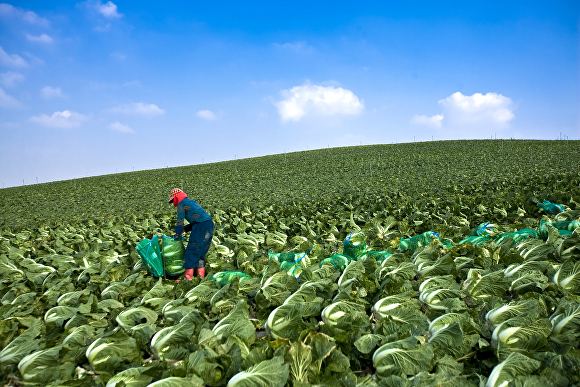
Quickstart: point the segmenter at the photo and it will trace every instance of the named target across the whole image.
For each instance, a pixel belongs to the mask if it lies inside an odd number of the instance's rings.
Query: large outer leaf
[[[505,382],[511,381],[515,376],[528,375],[540,367],[540,362],[519,353],[513,351],[505,360],[494,367],[485,386],[488,387],[495,387],[506,386]]]
[[[79,309],[77,308],[66,306],[57,306],[52,308],[45,313],[44,320],[47,323],[52,323],[57,325],[61,325],[66,320],[70,319],[78,313]]]
[[[139,307],[128,309],[122,312],[117,316],[116,320],[119,325],[120,326],[125,329],[129,329],[139,324],[145,323],[150,324],[154,323],[158,317],[157,313],[148,308],[139,306]]]
[[[249,312],[244,301],[240,301],[232,310],[228,315],[217,323],[212,330],[218,339],[225,338],[232,334],[234,334],[248,343],[253,342],[253,338],[255,334],[255,328],[249,319]]]
[[[76,361],[83,357],[88,346],[94,341],[95,337],[95,328],[89,325],[82,325],[77,327],[74,331],[64,338],[62,342],[63,347],[68,350],[65,356],[65,360]]]
[[[385,344],[377,349],[374,353],[372,359],[376,370],[376,374],[381,378],[387,377],[391,375],[413,375],[423,371],[429,371],[432,358],[433,358],[433,347],[429,344],[419,344],[418,340],[413,337]]]
[[[569,259],[564,262],[560,268],[555,274],[553,278],[554,283],[555,283],[563,290],[576,294],[580,294],[580,261],[575,262]]]
[[[377,334],[366,334],[357,339],[354,343],[355,347],[362,353],[367,354],[371,353],[375,349],[377,344],[385,337]]]
[[[495,271],[483,276],[479,275],[476,271],[470,270],[468,277],[463,286],[473,297],[487,297],[494,296],[503,297],[510,286],[510,282],[506,280],[503,271]]]
[[[18,368],[23,379],[28,382],[45,383],[63,378],[71,378],[74,367],[59,367],[60,355],[62,349],[61,345],[43,350],[37,351],[23,358],[18,364]],[[68,368],[68,376],[66,371]]]
[[[165,378],[150,384],[146,387],[204,387],[205,385],[201,379],[195,376],[186,378],[178,377],[171,377]]]
[[[296,340],[306,325],[302,318],[303,310],[302,304],[292,304],[282,305],[271,312],[266,322],[266,328],[273,338],[286,338]]]
[[[263,361],[256,365],[246,370],[235,375],[230,380],[227,385],[229,387],[284,387],[289,377],[289,368],[287,364],[283,364],[284,361],[282,357],[274,357],[273,359]]]
[[[523,316],[534,318],[538,318],[542,310],[540,303],[534,299],[522,301],[514,301],[504,305],[495,308],[488,311],[485,317],[487,321],[495,327],[503,322],[508,320],[514,317]]]
[[[101,373],[113,374],[117,370],[123,367],[122,363],[130,363],[138,359],[140,355],[136,340],[128,336],[121,330],[118,327],[117,330],[113,331],[108,335],[102,337],[96,340],[87,348],[86,357],[93,368],[96,372]]]
[[[555,342],[568,345],[577,346],[580,341],[580,304],[572,305],[574,304],[569,304],[560,308],[549,318],[552,326],[552,332],[550,336],[550,339]]]
[[[0,364],[17,364],[27,355],[33,351],[38,350],[40,341],[36,337],[40,334],[42,326],[39,321],[35,321],[33,325],[19,336],[10,342],[0,353]]]
[[[521,317],[515,317],[502,323],[495,328],[492,335],[492,344],[499,349],[506,347],[514,351],[526,351],[531,352],[539,350],[549,350],[546,340],[551,331],[551,326],[549,320],[545,318],[538,318],[534,319]]]
[[[149,385],[153,379],[152,377],[141,373],[148,368],[144,367],[137,367],[135,368],[130,368],[126,370],[120,372],[115,375],[107,382],[106,387],[117,387],[118,384],[127,387],[145,387]]]
[[[419,310],[415,308],[405,306],[405,304],[392,304],[391,307],[382,308],[380,312],[380,320],[394,322],[398,327],[399,325],[401,331],[408,331],[406,330],[417,331],[414,333],[421,334],[426,332],[429,324],[428,318]]]
[[[312,361],[312,348],[304,343],[302,342],[294,342],[290,344],[289,354],[292,359],[290,366],[290,372],[293,381],[298,382],[308,382],[308,373],[309,367]]]
[[[161,329],[160,331],[155,334],[151,340],[151,349],[160,359],[170,361],[177,361],[185,359],[189,353],[187,348],[192,341],[192,336],[196,326],[188,322],[185,322]]]
[[[303,305],[303,317],[315,316],[319,315],[320,311],[322,307],[323,298],[317,297],[316,292],[315,286],[305,286],[303,285],[295,292],[286,299],[283,304],[288,304],[299,303]]]

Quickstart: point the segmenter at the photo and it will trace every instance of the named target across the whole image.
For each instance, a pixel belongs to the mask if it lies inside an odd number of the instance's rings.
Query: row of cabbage
[[[0,368],[7,375],[31,385],[169,385],[307,385],[441,385],[500,385],[506,381],[569,384],[578,382],[580,326],[580,230],[560,230],[553,226],[575,215],[571,210],[543,219],[544,238],[527,238],[514,244],[514,225],[482,225],[472,231],[489,234],[490,241],[450,244],[433,234],[412,249],[401,248],[401,227],[392,219],[359,228],[352,215],[346,224],[355,234],[332,257],[312,240],[312,234],[289,237],[279,229],[259,233],[260,225],[233,238],[215,237],[208,262],[213,271],[242,270],[246,275],[226,283],[214,279],[174,282],[149,277],[130,246],[138,235],[131,229],[115,224],[116,231],[91,234],[89,230],[40,230],[47,234],[32,239],[32,233],[4,235],[1,246],[2,304]],[[261,244],[276,250],[287,249],[289,241],[299,255],[291,271],[276,259],[260,258]],[[380,254],[361,249],[361,234],[390,247]],[[326,234],[331,247],[343,230]]]

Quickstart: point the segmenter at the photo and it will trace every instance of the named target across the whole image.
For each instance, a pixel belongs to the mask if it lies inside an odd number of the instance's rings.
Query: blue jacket
[[[194,200],[190,199],[186,197],[180,201],[177,205],[177,220],[175,228],[175,233],[180,235],[183,231],[184,227],[184,219],[186,219],[190,224],[195,222],[200,223],[212,219],[210,215]]]

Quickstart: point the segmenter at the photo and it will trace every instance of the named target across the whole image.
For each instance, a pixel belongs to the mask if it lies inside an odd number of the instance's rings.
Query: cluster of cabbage
[[[335,243],[343,229],[321,234],[329,244],[318,247],[313,241],[314,229],[305,222],[305,236],[286,234],[284,228],[268,229],[265,224],[241,225],[236,238],[217,233],[208,259],[210,276],[190,282],[151,278],[130,245],[137,235],[125,226],[116,224],[112,231],[68,230],[66,234],[45,232],[4,235],[0,241],[1,304],[0,309],[0,374],[30,386],[205,386],[294,386],[317,385],[335,386],[524,385],[549,383],[564,386],[580,382],[580,228],[571,229],[580,212],[569,209],[555,217],[543,216],[539,231],[520,238],[516,224],[485,224],[486,238],[466,241],[439,238],[435,232],[423,235],[412,249],[403,248],[407,225],[392,218],[358,227],[352,214],[343,227],[351,232],[344,242]],[[301,269],[287,269],[280,255],[259,256],[264,245],[274,251],[286,250],[289,244],[294,247],[287,252]],[[225,282],[216,274],[230,269],[245,273]],[[118,238],[104,239],[114,233]]]

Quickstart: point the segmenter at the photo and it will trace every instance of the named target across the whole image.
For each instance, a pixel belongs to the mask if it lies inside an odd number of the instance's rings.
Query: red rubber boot
[[[194,269],[192,268],[190,269],[186,269],[185,272],[185,278],[190,281],[192,280],[194,275],[193,273]]]
[[[197,274],[203,279],[205,276],[205,268],[197,268]]]

